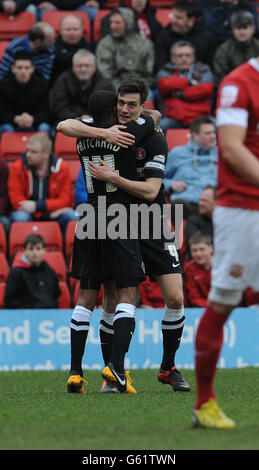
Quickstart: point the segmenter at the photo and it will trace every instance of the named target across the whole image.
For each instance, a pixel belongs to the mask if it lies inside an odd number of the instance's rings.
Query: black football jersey
[[[140,141],[154,130],[154,120],[148,116],[144,116],[135,121],[131,121],[126,124],[125,132],[129,132],[135,136],[135,144],[127,148],[123,148],[117,145],[109,143],[103,139],[97,138],[77,138],[77,150],[82,167],[88,195],[88,203],[97,206],[98,202],[98,196],[106,196],[106,206],[115,203],[119,203],[127,205],[136,201],[136,199],[111,183],[97,180],[91,176],[88,165],[90,161],[100,165],[99,159],[103,159],[116,172],[121,176],[133,180],[137,180],[136,157],[136,149]],[[91,125],[91,122],[85,122],[85,124]]]
[[[155,131],[148,135],[137,145],[136,152],[136,161],[138,180],[143,181],[147,178],[164,178],[165,169],[168,152],[168,147],[166,139],[164,135]],[[158,203],[163,204],[165,203],[164,192],[164,188],[163,183],[156,198],[152,203]]]

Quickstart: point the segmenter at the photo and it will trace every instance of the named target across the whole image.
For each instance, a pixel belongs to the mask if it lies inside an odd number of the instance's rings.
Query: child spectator
[[[209,293],[211,281],[211,276],[212,254],[213,250],[212,239],[210,235],[201,232],[197,232],[190,238],[190,247],[192,259],[191,261],[187,262],[184,268],[186,302],[188,307],[207,307],[207,298]]]
[[[24,242],[24,253],[17,257],[13,264],[12,268],[7,279],[4,302],[7,309],[21,309],[58,308],[58,299],[61,293],[57,276],[53,269],[43,259],[45,251],[45,240],[39,235],[32,234],[27,236]]]

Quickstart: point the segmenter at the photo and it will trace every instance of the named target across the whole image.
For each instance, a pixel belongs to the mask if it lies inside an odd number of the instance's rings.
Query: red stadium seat
[[[31,222],[16,222],[12,223],[9,236],[9,254],[12,259],[17,251],[23,251],[23,247],[24,239],[30,234],[37,234],[41,235],[44,239],[46,243],[46,251],[63,251],[63,243],[61,230],[58,222],[54,221],[33,221]]]
[[[9,272],[9,268],[8,263],[6,257],[4,253],[0,253],[0,282],[6,282]]]
[[[67,225],[65,237],[65,252],[67,259],[69,259],[72,252],[74,238],[76,229],[77,221],[69,221]]]
[[[7,47],[10,43],[10,41],[8,40],[0,40],[0,61],[2,60],[4,53]]]
[[[58,301],[58,308],[63,309],[70,309],[71,307],[71,296],[67,283],[63,281],[59,281],[59,285],[61,292],[61,294]]]
[[[6,233],[4,227],[2,223],[0,223],[0,253],[4,253],[6,255],[7,242],[6,239]]]
[[[54,152],[56,156],[65,159],[78,159],[78,155],[76,149],[76,138],[66,136],[58,132],[56,135],[54,143]]]
[[[188,129],[168,129],[165,134],[166,139],[168,144],[168,149],[170,150],[176,146],[184,145],[188,143],[188,142],[191,138],[190,130]]]
[[[118,0],[105,0],[103,7],[106,9],[111,9],[119,6],[120,1]]]
[[[111,9],[100,9],[102,10],[98,10],[98,11],[93,22],[93,41],[96,42],[99,40],[101,31],[101,24],[103,17],[107,16],[111,11]]]
[[[4,309],[5,308],[4,305],[4,298],[6,286],[6,283],[0,283],[0,309]]]
[[[34,135],[38,132],[3,132],[1,139],[1,157],[6,159],[8,161],[12,161],[16,160],[21,157],[21,154],[26,151],[28,139],[33,135]]]
[[[35,18],[33,14],[29,12],[24,11],[15,15],[8,15],[4,13],[0,13],[0,40],[5,39],[10,40],[16,37],[22,37],[27,35],[31,26],[35,23]]]
[[[69,167],[70,175],[73,187],[74,187],[79,173],[80,167],[80,161],[78,160],[66,160],[66,162]]]
[[[156,19],[160,22],[163,27],[165,27],[171,22],[171,18],[170,16],[172,13],[172,8],[157,8],[156,11],[155,15]]]
[[[62,17],[66,14],[73,14],[77,15],[81,17],[83,21],[83,27],[84,31],[83,35],[89,43],[91,40],[91,23],[89,18],[87,14],[83,11],[72,11],[60,10],[58,11],[45,11],[42,16],[42,21],[49,23],[54,29],[56,33],[56,35],[58,35],[60,30],[60,21]]]

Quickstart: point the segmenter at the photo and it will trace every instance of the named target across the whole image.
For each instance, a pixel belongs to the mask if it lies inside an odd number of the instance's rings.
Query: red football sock
[[[206,402],[211,398],[215,398],[213,386],[217,363],[221,350],[223,342],[223,327],[227,317],[220,314],[216,311],[209,307],[208,306],[201,319],[197,330],[195,344],[195,364],[197,392],[196,398],[195,409],[200,409],[201,405]]]

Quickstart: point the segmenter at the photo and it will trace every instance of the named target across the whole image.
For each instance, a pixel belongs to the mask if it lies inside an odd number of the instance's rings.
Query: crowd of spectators
[[[216,197],[217,173],[217,154],[215,116],[215,105],[219,84],[229,72],[259,53],[259,24],[258,20],[259,2],[243,0],[206,0],[172,1],[172,9],[164,6],[165,11],[169,12],[167,25],[160,22],[156,13],[162,2],[149,0],[119,0],[113,9],[103,0],[36,1],[24,0],[0,0],[0,11],[7,15],[16,15],[23,11],[31,12],[35,19],[26,36],[11,38],[3,53],[0,65],[0,136],[7,132],[36,132],[28,141],[26,150],[17,161],[10,164],[0,158],[0,222],[4,227],[7,239],[12,222],[38,220],[55,220],[59,222],[64,238],[69,220],[77,220],[76,205],[86,201],[87,197],[82,171],[80,171],[74,188],[67,163],[57,158],[53,151],[57,123],[65,118],[88,117],[88,100],[91,93],[99,89],[116,90],[120,81],[131,76],[146,80],[150,91],[147,102],[162,112],[160,126],[165,135],[169,129],[188,129],[191,139],[184,145],[169,148],[164,184],[166,199],[173,205],[180,203],[184,206],[183,243],[180,251],[184,272],[185,306],[205,306],[210,282],[210,270],[213,254],[213,230],[212,215]],[[148,279],[139,288],[139,305],[143,307],[163,307],[163,298],[158,286]],[[53,26],[44,20],[44,12],[64,11],[57,35]],[[94,32],[98,11],[109,9],[100,22],[98,40]],[[91,39],[85,33],[82,12],[89,17],[91,28]]]

